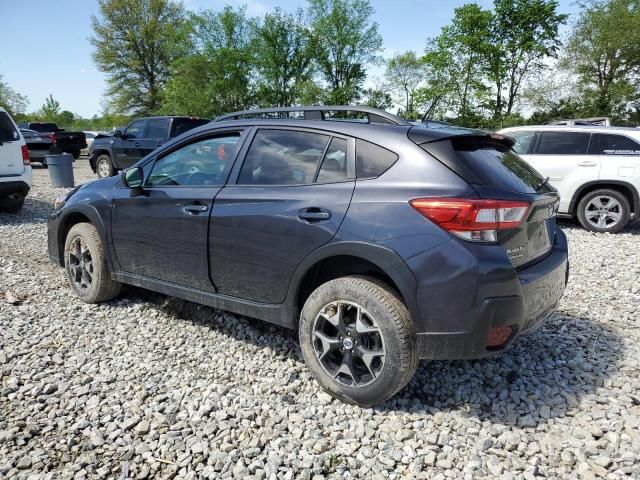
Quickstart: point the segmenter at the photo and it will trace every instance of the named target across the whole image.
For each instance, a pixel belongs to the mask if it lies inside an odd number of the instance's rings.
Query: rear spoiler
[[[504,145],[508,148],[512,148],[516,143],[513,138],[502,134],[487,132],[482,130],[451,126],[446,128],[431,128],[422,125],[412,127],[408,133],[408,138],[418,145],[422,145],[433,142],[459,137],[484,139],[500,143]]]

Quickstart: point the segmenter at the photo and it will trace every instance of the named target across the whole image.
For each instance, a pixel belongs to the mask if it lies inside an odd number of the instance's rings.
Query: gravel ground
[[[640,267],[640,223],[615,236],[587,233],[571,223],[562,223],[570,239],[572,270],[568,288],[557,313],[537,332],[518,341],[506,354],[480,361],[423,362],[414,380],[398,396],[376,409],[363,409],[339,403],[320,391],[304,365],[294,333],[254,321],[138,289],[128,288],[120,300],[97,306],[83,304],[72,295],[62,270],[49,263],[46,253],[46,217],[56,194],[65,190],[50,188],[46,170],[34,167],[34,188],[19,215],[0,214],[0,478],[304,478],[589,478],[640,478]],[[76,180],[92,178],[85,159],[76,162]]]

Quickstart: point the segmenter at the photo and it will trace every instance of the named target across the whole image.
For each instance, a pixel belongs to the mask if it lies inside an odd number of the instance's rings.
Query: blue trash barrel
[[[73,156],[67,153],[51,155],[45,156],[48,168],[51,183],[53,187],[74,187]]]

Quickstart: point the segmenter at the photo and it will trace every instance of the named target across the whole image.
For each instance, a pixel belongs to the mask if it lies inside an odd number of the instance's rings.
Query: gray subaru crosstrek
[[[513,151],[510,137],[448,126],[414,125],[391,114],[370,108],[327,106],[235,112],[188,132],[160,147],[118,176],[86,183],[58,200],[49,220],[49,258],[66,269],[72,288],[84,302],[105,302],[119,295],[122,284],[130,284],[299,330],[302,354],[320,385],[337,398],[364,406],[375,405],[393,396],[411,380],[420,359],[477,359],[506,349],[519,335],[535,327],[552,313],[564,290],[568,274],[567,239],[556,223],[558,193]]]

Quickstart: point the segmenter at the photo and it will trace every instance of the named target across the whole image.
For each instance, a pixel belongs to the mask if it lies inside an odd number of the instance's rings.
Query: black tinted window
[[[395,153],[366,141],[360,140],[356,140],[356,170],[358,178],[374,178],[382,174],[396,162],[398,157]]]
[[[170,137],[171,138],[178,136],[187,131],[210,122],[208,119],[184,118],[177,118],[173,120],[172,130]]]
[[[192,143],[172,152],[158,160],[154,165],[147,183],[148,186],[179,186],[183,185],[196,186],[218,185],[223,183],[226,172],[235,157],[236,148],[240,137],[239,134],[229,134],[219,137],[211,138]]]
[[[508,132],[506,135],[512,138],[516,141],[515,145],[511,148],[518,154],[525,154],[529,152],[529,148],[534,137],[535,133],[534,131],[516,131],[514,132]]]
[[[318,175],[317,182],[321,183],[342,181],[348,179],[347,156],[347,144],[346,140],[338,138],[333,138],[323,160],[323,162]]]
[[[590,133],[574,132],[542,132],[537,154],[562,155],[582,155],[586,154],[589,146]]]
[[[531,166],[510,149],[501,143],[482,139],[460,137],[451,141],[458,159],[480,180],[481,184],[521,192],[534,192],[536,187],[547,188],[546,186],[539,187],[543,180],[542,176]]]
[[[628,137],[622,135],[604,134],[595,134],[595,138],[597,139],[596,145],[598,145],[597,153],[603,155],[640,155],[640,143]]]
[[[0,142],[6,142],[15,141],[19,139],[19,135],[13,123],[7,113],[3,112],[0,112]]]
[[[147,130],[146,138],[155,139],[163,139],[167,138],[169,126],[169,119],[156,119],[154,120],[150,120]]]
[[[238,183],[248,185],[297,185],[313,183],[318,166],[329,140],[329,136],[306,132],[279,130],[259,130],[255,136],[244,161]]]
[[[141,120],[134,122],[128,126],[125,133],[127,138],[142,138],[146,122],[147,121]]]

